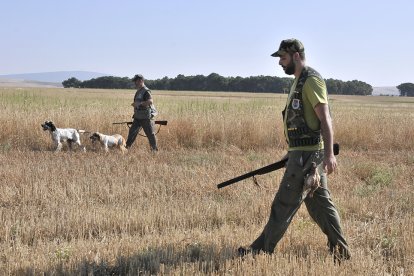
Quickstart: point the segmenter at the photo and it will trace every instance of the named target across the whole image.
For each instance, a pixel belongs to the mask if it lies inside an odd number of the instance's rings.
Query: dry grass
[[[216,190],[216,184],[240,174],[276,161],[284,154],[285,146],[282,134],[280,113],[286,96],[269,94],[225,93],[154,92],[161,119],[170,121],[158,136],[161,152],[150,155],[147,138],[139,137],[131,151],[124,155],[114,151],[107,154],[103,150],[92,149],[87,137],[82,138],[89,152],[66,152],[54,153],[49,135],[41,130],[40,124],[47,119],[53,120],[58,126],[82,128],[87,130],[128,135],[126,126],[113,126],[111,122],[128,120],[132,112],[129,107],[134,91],[75,90],[57,89],[20,89],[2,88],[0,92],[0,190],[0,274],[109,275],[113,274],[248,275],[412,275],[414,264],[413,169],[414,161],[414,99],[383,97],[333,97],[331,109],[335,120],[336,139],[343,146],[339,159],[340,170],[330,177],[330,189],[340,213],[353,255],[352,259],[340,266],[334,265],[325,245],[326,238],[308,216],[305,208],[301,208],[272,256],[261,255],[243,260],[235,257],[235,249],[252,241],[261,231],[266,221],[271,203],[282,175],[281,170],[259,177],[260,189],[247,180],[221,190]]]

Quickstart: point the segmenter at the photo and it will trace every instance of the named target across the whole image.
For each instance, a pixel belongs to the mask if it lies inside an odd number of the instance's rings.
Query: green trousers
[[[156,151],[158,150],[157,145],[154,128],[154,121],[149,119],[134,119],[132,125],[129,130],[128,137],[126,143],[126,147],[129,149],[134,142],[141,128],[145,131],[144,132],[148,139],[151,149]]]
[[[331,199],[327,186],[327,178],[326,174],[323,170],[322,164],[324,152],[323,151],[290,151],[286,170],[277,193],[272,204],[270,216],[268,221],[263,231],[260,235],[251,245],[251,249],[255,251],[262,251],[272,254],[277,244],[284,234],[303,201],[305,202],[308,211],[313,220],[318,224],[324,234],[327,236],[329,249],[337,257],[343,259],[349,259],[350,255],[347,243],[345,239],[341,228],[339,215]],[[302,195],[304,181],[304,177],[308,172],[312,162],[317,163],[317,168],[321,176],[321,186],[315,192],[312,198]]]

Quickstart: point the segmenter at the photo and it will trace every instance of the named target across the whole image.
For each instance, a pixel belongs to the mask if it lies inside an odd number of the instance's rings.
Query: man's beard
[[[292,59],[291,61],[287,66],[283,68],[286,74],[289,75],[293,75],[294,73],[296,68],[294,63]]]

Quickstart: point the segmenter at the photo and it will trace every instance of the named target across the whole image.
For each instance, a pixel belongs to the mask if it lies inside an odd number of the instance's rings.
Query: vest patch
[[[300,105],[300,100],[298,99],[293,99],[292,102],[292,108],[295,109],[299,109]]]

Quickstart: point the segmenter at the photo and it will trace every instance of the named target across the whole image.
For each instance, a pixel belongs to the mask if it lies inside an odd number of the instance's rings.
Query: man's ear
[[[299,52],[295,52],[293,55],[293,57],[295,61],[299,61],[300,60],[300,56]]]

